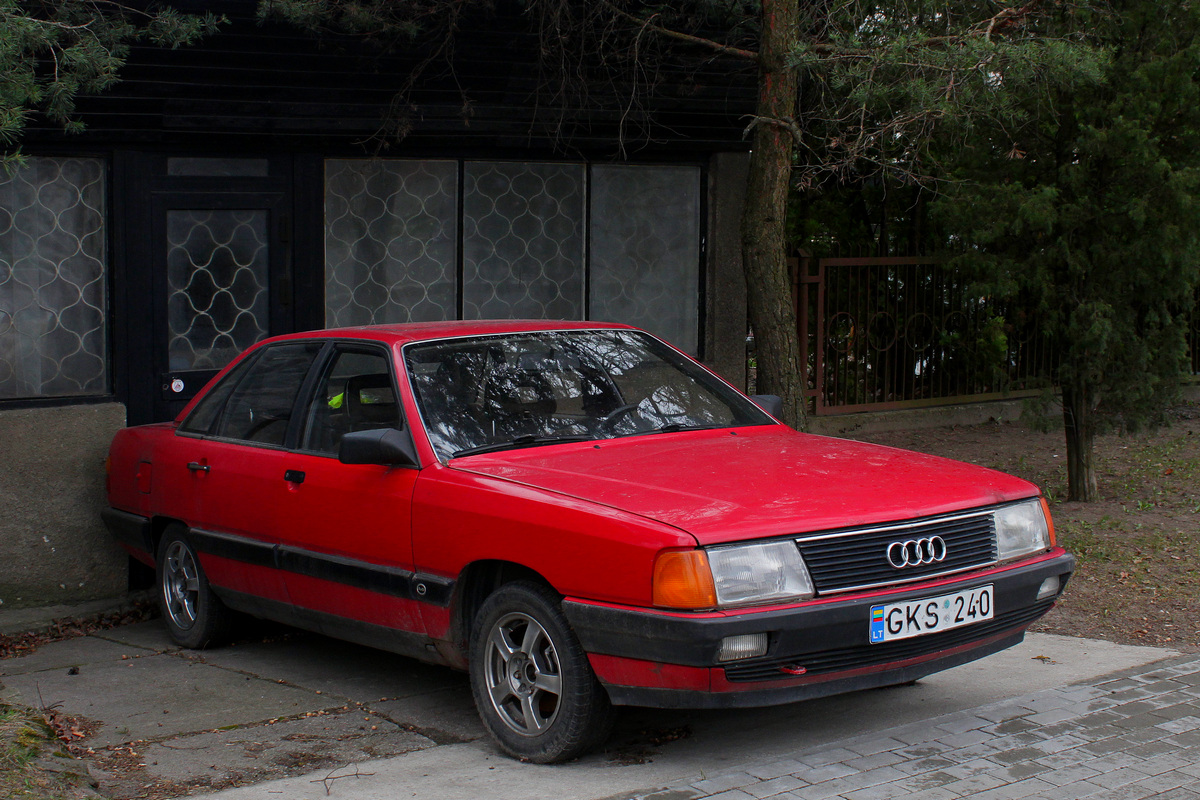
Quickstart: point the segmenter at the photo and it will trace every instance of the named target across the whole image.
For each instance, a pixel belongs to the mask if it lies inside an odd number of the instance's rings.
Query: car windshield
[[[771,424],[772,420],[750,401],[689,360],[647,334],[626,330],[578,330],[450,339],[406,346],[405,358],[419,408],[432,445],[442,460],[488,451],[555,443],[695,429]]]

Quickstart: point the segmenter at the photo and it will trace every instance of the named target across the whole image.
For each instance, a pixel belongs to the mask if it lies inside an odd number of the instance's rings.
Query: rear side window
[[[211,432],[232,392],[256,360],[257,356],[251,356],[242,361],[221,379],[220,383],[215,386],[204,395],[180,426],[181,432],[203,435],[207,435]]]
[[[225,377],[217,387],[201,402],[180,428],[185,432],[202,433],[219,437],[276,446],[283,446],[299,390],[322,346],[318,341],[270,346],[260,356],[244,369],[239,367]]]

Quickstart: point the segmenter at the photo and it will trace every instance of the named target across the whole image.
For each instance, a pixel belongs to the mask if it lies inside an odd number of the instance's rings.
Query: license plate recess
[[[994,612],[994,587],[989,584],[953,593],[926,598],[872,606],[870,615],[869,632],[870,642],[874,644],[925,635],[961,627],[992,619]]]

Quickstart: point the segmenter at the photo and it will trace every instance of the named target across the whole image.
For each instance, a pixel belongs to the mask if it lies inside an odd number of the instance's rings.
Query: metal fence
[[[1053,350],[1035,319],[1017,303],[1006,304],[973,292],[954,272],[925,257],[799,259],[794,262],[797,306],[804,359],[809,366],[808,392],[816,413],[825,415],[1033,395],[1048,385],[1055,366]]]
[[[1192,378],[1200,382],[1200,287],[1196,293],[1196,301],[1190,319],[1188,343]]]

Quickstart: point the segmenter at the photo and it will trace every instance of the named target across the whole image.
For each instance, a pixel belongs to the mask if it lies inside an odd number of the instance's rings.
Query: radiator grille
[[[811,575],[818,595],[914,581],[994,564],[997,558],[994,518],[991,510],[857,530],[835,532],[797,539],[797,543]],[[897,569],[888,561],[887,553],[890,543],[933,537],[941,537],[947,547],[944,561]]]

